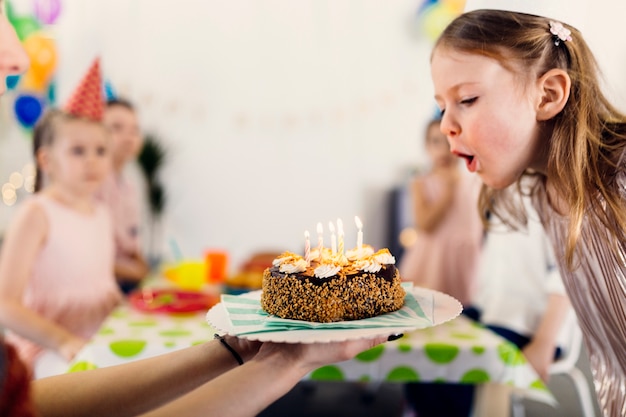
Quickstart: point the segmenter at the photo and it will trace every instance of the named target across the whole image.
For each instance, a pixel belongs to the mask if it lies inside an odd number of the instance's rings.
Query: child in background
[[[452,155],[446,138],[439,129],[440,120],[431,120],[426,129],[425,147],[432,164],[430,172],[415,179],[411,189],[417,240],[403,255],[399,268],[403,280],[413,282],[417,285],[450,294],[464,304],[470,302],[473,288],[482,235],[482,224],[477,210],[467,209],[476,205],[480,188],[478,179],[462,172],[456,157]]]
[[[69,112],[52,110],[45,114],[34,130],[33,147],[38,174],[37,183],[40,187],[43,173],[43,187],[23,204],[8,229],[0,258],[0,323],[9,330],[7,340],[15,345],[24,361],[32,367],[43,349],[51,350],[67,361],[71,360],[98,328],[121,298],[113,277],[113,241],[111,220],[107,208],[95,200],[95,194],[110,171],[107,133],[98,121],[98,112],[75,106],[85,98],[70,101]],[[90,88],[83,85],[74,99]],[[94,64],[86,80],[98,69]]]
[[[436,99],[443,114],[441,129],[447,136],[454,154],[464,159],[469,170],[478,173],[485,184],[481,200],[482,212],[492,212],[505,222],[526,223],[524,207],[514,203],[509,186],[528,173],[538,174],[531,188],[531,198],[552,244],[568,296],[576,313],[588,352],[600,407],[605,416],[626,416],[626,297],[626,167],[626,116],[611,105],[601,90],[596,62],[580,32],[574,27],[550,17],[541,17],[541,9],[552,2],[517,2],[500,0],[492,4],[497,10],[469,1],[465,9],[473,10],[458,17],[446,28],[435,45],[431,59],[431,70]],[[552,11],[566,13],[571,6],[560,3]],[[514,11],[500,10],[510,6]]]
[[[512,231],[497,219],[491,218],[480,258],[477,276],[476,293],[470,307],[465,310],[465,314],[517,346],[544,381],[548,380],[550,366],[561,353],[561,348],[568,341],[572,327],[576,325],[548,239],[528,197],[524,195],[519,202],[528,212],[528,224],[524,230]],[[407,401],[419,417],[425,417],[445,415],[449,417],[467,417],[471,413],[475,392],[474,385],[433,383],[429,384],[406,384]],[[495,401],[501,401],[500,410],[508,409],[510,392],[500,388],[483,392],[483,398],[488,397],[492,408]]]
[[[137,287],[141,281],[149,273],[149,267],[141,252],[140,229],[140,210],[139,197],[135,188],[124,174],[124,170],[130,161],[135,160],[141,149],[143,141],[134,107],[130,102],[120,99],[112,99],[107,102],[103,122],[110,135],[112,161],[113,167],[111,174],[107,177],[99,194],[99,198],[106,203],[110,209],[113,220],[116,251],[115,262],[115,275],[123,292],[128,293]]]

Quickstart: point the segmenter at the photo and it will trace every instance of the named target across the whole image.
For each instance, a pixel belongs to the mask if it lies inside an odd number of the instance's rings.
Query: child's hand
[[[86,340],[73,335],[69,336],[61,345],[58,350],[59,354],[63,357],[68,361],[71,361],[82,348],[86,344]]]

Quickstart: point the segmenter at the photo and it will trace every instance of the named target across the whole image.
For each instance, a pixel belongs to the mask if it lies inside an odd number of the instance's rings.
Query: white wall
[[[347,246],[354,244],[353,215],[360,215],[365,224],[365,242],[381,245],[386,221],[383,196],[394,185],[403,180],[409,167],[425,163],[420,146],[423,126],[434,110],[428,64],[431,43],[416,32],[415,17],[419,1],[399,0],[381,2],[377,0],[238,0],[228,1],[206,0],[64,0],[63,16],[54,30],[61,52],[59,97],[62,103],[95,54],[101,54],[105,73],[120,93],[138,103],[144,129],[160,136],[170,152],[164,178],[169,198],[164,238],[174,238],[188,257],[200,256],[205,247],[224,247],[232,253],[234,268],[255,249],[300,250],[304,229],[314,232],[316,222],[342,218],[346,224]],[[609,37],[609,27],[619,27],[618,14],[605,11],[618,6],[618,0],[594,2],[587,37],[599,56],[620,105],[626,96],[626,56],[623,37]],[[18,129],[5,133],[2,112],[7,109],[0,106],[0,132],[9,138],[2,141],[1,175],[10,172],[11,161],[29,158]],[[5,224],[12,210],[4,207],[0,218]]]

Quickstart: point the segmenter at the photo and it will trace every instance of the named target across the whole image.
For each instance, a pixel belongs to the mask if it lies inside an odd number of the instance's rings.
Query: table
[[[329,381],[394,382],[456,382],[474,384],[490,382],[508,385],[529,391],[539,400],[554,401],[546,387],[516,347],[501,337],[462,316],[436,327],[406,333],[401,339],[383,344],[361,353],[354,359],[320,368],[310,373],[307,380]],[[149,313],[140,311],[127,304],[122,304],[110,315],[96,334],[71,363],[69,371],[73,372],[114,365],[162,354],[210,340],[216,331],[205,321],[205,312],[177,314]]]

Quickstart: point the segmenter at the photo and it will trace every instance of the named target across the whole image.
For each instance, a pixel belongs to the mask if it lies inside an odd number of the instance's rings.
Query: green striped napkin
[[[406,293],[404,305],[400,310],[374,317],[364,319],[326,323],[321,323],[279,318],[265,312],[260,306],[260,291],[238,295],[222,295],[221,300],[231,324],[233,334],[238,335],[266,332],[312,329],[351,329],[366,328],[399,327],[418,329],[433,326],[432,321],[423,311],[432,311],[434,301],[421,298],[419,302],[411,293],[412,283],[403,283]]]

